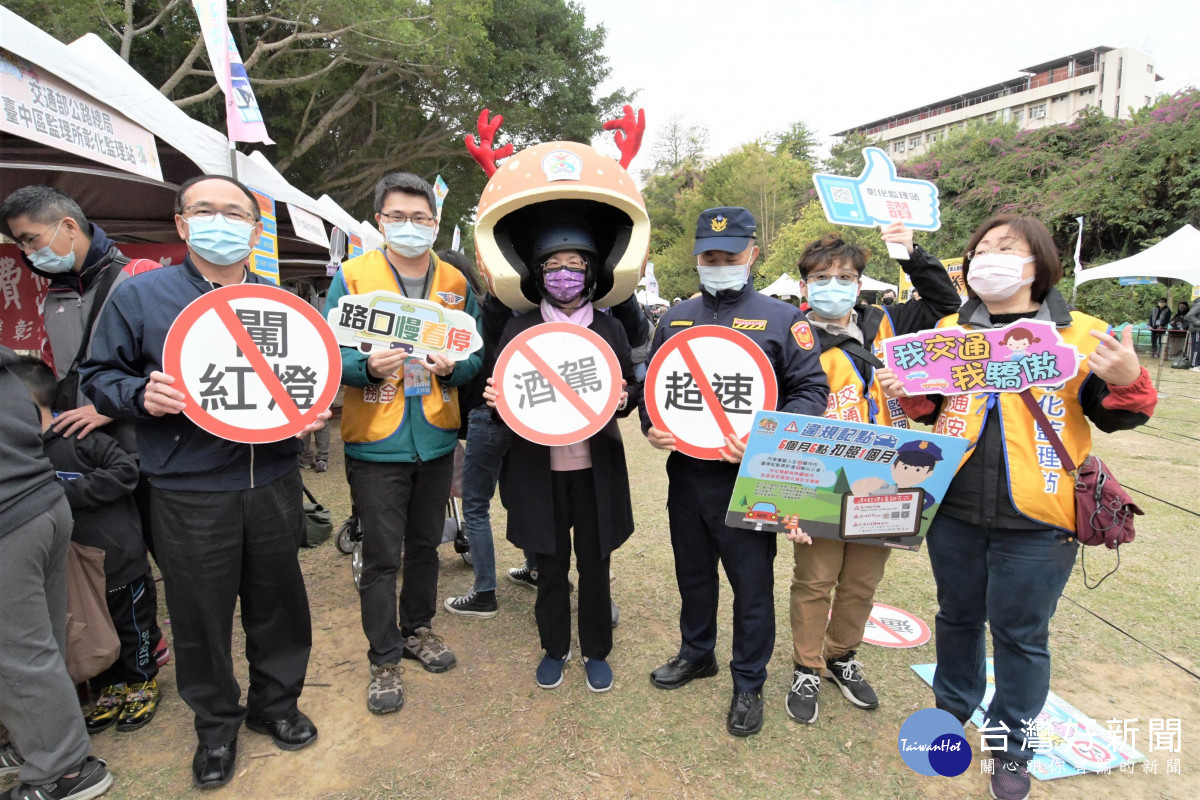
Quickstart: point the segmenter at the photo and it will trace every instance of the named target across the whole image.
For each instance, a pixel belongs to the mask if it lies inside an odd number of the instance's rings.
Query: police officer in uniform
[[[734,593],[734,627],[730,667],[734,688],[726,729],[734,736],[749,736],[761,731],[763,715],[762,689],[775,637],[775,612],[773,598],[773,562],[776,552],[776,535],[731,528],[724,521],[745,444],[729,436],[720,461],[704,461],[673,451],[667,461],[670,530],[681,601],[680,623],[681,645],[677,654],[651,673],[651,684],[662,689],[677,689],[694,679],[715,675],[718,669],[714,653],[717,635],[718,559],[722,563]],[[676,304],[661,319],[652,344],[650,360],[670,336],[695,325],[709,324],[735,328],[752,339],[763,349],[773,367],[779,386],[778,411],[819,416],[826,409],[828,386],[810,325],[799,309],[755,291],[749,276],[760,249],[755,244],[756,221],[750,211],[735,206],[706,209],[698,218],[694,251],[702,289],[698,296]],[[675,440],[670,432],[652,427],[643,400],[641,414],[643,431],[656,448],[675,451]]]

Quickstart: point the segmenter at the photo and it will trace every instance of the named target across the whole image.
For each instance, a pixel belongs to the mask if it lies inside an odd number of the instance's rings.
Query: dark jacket
[[[41,416],[38,408],[24,383],[7,368],[19,359],[11,349],[0,346],[0,452],[0,538],[47,511],[63,497],[63,489],[56,483],[54,470],[43,450],[41,435]]]
[[[1046,526],[1021,515],[1012,502],[1006,465],[1004,437],[999,413],[988,414],[978,442],[955,476],[942,501],[939,513],[988,529],[1002,528],[1016,530],[1040,529]],[[1038,310],[1020,315],[1008,315],[992,321],[982,300],[973,298],[963,305],[956,324],[980,327],[998,327],[1015,322],[1017,318],[1033,318],[1053,321],[1058,328],[1072,325],[1070,309],[1057,289],[1052,289]],[[1084,381],[1080,391],[1080,403],[1087,418],[1104,432],[1131,429],[1146,423],[1150,419],[1146,414],[1103,407],[1103,399],[1109,395],[1109,385],[1093,374]],[[918,422],[934,424],[945,398],[940,395],[928,395],[934,406],[934,413],[918,418]]]
[[[1160,307],[1156,305],[1152,307],[1148,322],[1150,328],[1155,329],[1166,329],[1171,320],[1172,314],[1169,306]]]
[[[91,243],[80,272],[50,273],[35,269],[22,251],[22,258],[27,268],[50,281],[43,309],[43,319],[54,361],[56,376],[60,381],[64,379],[86,338],[92,335],[98,324],[98,315],[91,331],[85,332],[84,327],[102,287],[107,282],[102,279],[110,269],[118,272],[109,283],[105,304],[119,285],[136,273],[129,260],[98,226],[90,224]],[[134,427],[130,422],[117,420],[104,428],[127,452],[136,453],[136,441]],[[80,390],[72,407],[84,406],[90,402]],[[156,269],[157,262],[142,260],[134,267],[149,266]]]
[[[81,370],[84,391],[100,412],[111,417],[135,420],[141,471],[149,476],[152,486],[181,491],[233,491],[265,485],[298,468],[297,455],[301,444],[293,438],[271,444],[251,445],[224,440],[202,430],[182,413],[153,417],[144,410],[142,396],[151,371],[161,371],[165,338],[173,322],[188,304],[213,288],[194,266],[188,256],[183,265],[163,268],[134,277],[116,288],[108,306],[101,315],[92,346],[92,355]],[[269,283],[247,270],[246,282]]]
[[[138,579],[149,572],[139,513],[132,493],[138,483],[138,465],[134,458],[121,449],[114,439],[100,431],[94,431],[82,440],[76,437],[64,438],[50,429],[42,434],[46,455],[50,460],[64,489],[74,517],[72,540],[83,545],[100,548],[105,554],[104,565],[107,589],[111,591]]]
[[[815,329],[808,348],[801,347],[792,329],[799,323],[808,324],[804,313],[795,307],[756,291],[750,282],[741,288],[718,292],[715,296],[704,289],[700,296],[678,303],[661,317],[654,336],[649,358],[651,362],[659,348],[674,334],[696,325],[712,324],[733,328],[735,319],[763,322],[761,331],[746,326],[738,329],[762,347],[773,367],[779,388],[777,411],[820,416],[826,411],[829,390],[827,380],[819,359],[819,351],[815,344]],[[652,425],[643,400],[639,406],[643,433]],[[676,452],[671,457],[688,458]]]
[[[590,328],[608,343],[616,354],[629,396],[625,409],[619,410],[603,429],[588,440],[592,464],[591,471],[597,498],[601,557],[605,558],[627,540],[634,530],[634,523],[625,453],[616,417],[628,416],[640,398],[641,385],[636,382],[627,339],[622,324],[605,313],[595,313]],[[550,448],[515,436],[506,455],[500,479],[501,496],[507,512],[507,539],[518,547],[540,553],[553,553],[555,549],[554,511],[551,496]],[[519,333],[542,323],[541,311],[535,310],[514,318],[507,324],[499,342],[500,350]]]

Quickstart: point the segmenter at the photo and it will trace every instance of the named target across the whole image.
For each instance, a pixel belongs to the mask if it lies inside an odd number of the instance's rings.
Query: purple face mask
[[[586,273],[573,271],[566,269],[562,269],[544,273],[544,285],[549,294],[560,302],[570,302],[581,294],[585,286]]]

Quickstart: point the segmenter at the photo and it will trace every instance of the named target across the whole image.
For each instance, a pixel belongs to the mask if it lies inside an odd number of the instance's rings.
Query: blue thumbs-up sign
[[[814,174],[813,178],[819,199],[828,219],[835,224],[863,227],[877,227],[899,222],[915,230],[934,231],[940,227],[940,213],[937,188],[932,182],[897,177],[896,166],[882,149],[868,146],[863,151],[867,166],[857,178],[821,173]]]

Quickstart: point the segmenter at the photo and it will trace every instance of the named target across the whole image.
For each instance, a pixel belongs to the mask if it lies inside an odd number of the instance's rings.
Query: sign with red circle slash
[[[923,620],[904,610],[883,604],[875,603],[865,625],[863,639],[864,643],[891,648],[910,648],[922,645],[929,641],[931,634],[929,627]]]
[[[690,328],[672,336],[658,349],[647,370],[645,388],[647,410],[654,427],[671,433],[675,437],[677,451],[701,460],[719,460],[727,435],[733,435],[743,441],[747,439],[756,411],[775,409],[778,396],[777,381],[769,359],[757,343],[744,334],[723,326],[703,325]]]
[[[579,443],[597,433],[609,422],[617,408],[622,390],[620,366],[613,350],[598,334],[582,326],[561,322],[540,324],[519,334],[506,346],[497,359],[493,377],[497,393],[496,407],[503,421],[522,438],[541,445],[558,446]]]
[[[215,289],[195,300],[182,311],[169,330],[164,347],[163,371],[177,379],[172,386],[185,394],[184,414],[203,430],[224,439],[253,444],[279,441],[301,432],[331,405],[341,380],[340,349],[327,323],[310,304],[275,286],[249,283]]]

